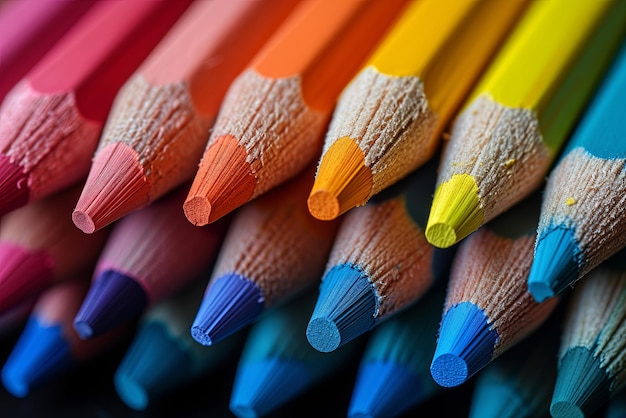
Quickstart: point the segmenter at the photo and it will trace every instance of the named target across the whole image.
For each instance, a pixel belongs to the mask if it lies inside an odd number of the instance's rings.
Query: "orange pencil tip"
[[[230,135],[226,135],[219,138],[206,151],[190,190],[188,197],[183,206],[186,218],[194,225],[201,226],[214,222],[250,200],[256,187],[256,179],[252,172],[250,164],[247,160],[247,153],[244,147],[239,144],[237,138]]]

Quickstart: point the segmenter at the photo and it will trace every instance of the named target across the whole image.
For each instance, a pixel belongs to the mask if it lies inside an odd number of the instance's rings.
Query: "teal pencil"
[[[626,250],[623,250],[590,274],[588,280],[583,281],[574,291],[573,298],[570,304],[560,347],[557,378],[550,410],[553,418],[580,417],[590,415],[606,403],[616,393],[626,386],[626,307]]]
[[[329,352],[345,344],[374,327],[379,323],[412,304],[430,287],[434,280],[433,263],[434,248],[427,242],[423,231],[435,183],[437,158],[434,159],[407,178],[377,196],[365,206],[353,210],[345,216],[332,249],[320,287],[318,300],[306,331],[310,344],[319,351]]]
[[[188,332],[189,326],[195,316],[196,308],[200,301],[207,282],[200,280],[182,292],[151,307],[142,318],[135,337],[125,356],[115,374],[114,380],[117,393],[127,406],[136,410],[145,410],[153,400],[159,399],[170,392],[191,382],[217,368],[221,363],[239,352],[243,342],[243,334],[238,333],[211,347],[204,347],[196,343]]]
[[[315,301],[315,292],[310,290],[286,303],[268,311],[251,330],[239,363],[230,403],[230,409],[236,416],[243,418],[264,416],[293,398],[299,395],[315,384],[329,377],[336,372],[354,356],[358,345],[353,344],[329,354],[320,353],[309,346],[304,335],[307,319]]]
[[[541,301],[562,291],[626,245],[626,42],[573,136],[561,160],[550,176],[547,185],[539,225],[534,260],[528,282],[529,289],[537,301]]]
[[[490,362],[536,329],[550,314],[557,303],[557,298],[541,303],[536,302],[527,290],[526,282],[532,260],[534,229],[539,214],[540,194],[536,193],[479,230],[462,243],[456,255],[450,278],[449,287],[435,353],[431,366],[431,374],[437,383],[446,387],[458,386],[466,381]]]

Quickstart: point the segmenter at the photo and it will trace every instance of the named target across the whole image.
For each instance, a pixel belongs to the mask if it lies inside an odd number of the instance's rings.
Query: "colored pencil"
[[[626,162],[626,125],[624,121],[624,110],[626,106],[626,43],[624,43],[617,59],[576,130],[561,160],[549,177],[539,224],[534,260],[528,282],[528,286],[535,299],[542,300],[561,292],[626,245]]]
[[[539,215],[540,194],[536,193],[477,232],[461,245],[456,255],[450,278],[449,287],[435,353],[430,367],[432,378],[443,387],[453,387],[462,384],[493,360],[533,331],[550,315],[558,300],[554,299],[538,304],[526,289],[526,282],[532,260],[532,251],[534,239],[534,228]]]
[[[626,393],[623,389],[618,395],[609,402],[606,409],[606,413],[605,418],[626,418]]]
[[[321,135],[341,90],[353,76],[374,45],[399,13],[406,0],[371,1],[355,0],[307,0],[300,5],[257,55],[249,66],[234,82],[227,95],[217,120],[184,207],[187,218],[195,225],[206,225],[297,174],[316,158],[321,147]]]
[[[338,103],[327,135],[315,182],[308,201],[309,209],[314,216],[320,219],[333,219],[350,209],[364,204],[374,195],[407,175],[432,157],[438,146],[440,135],[485,65],[523,10],[526,1],[426,1],[413,1],[361,71],[345,89]]]
[[[429,364],[435,349],[436,336],[441,308],[445,295],[445,286],[442,281],[426,294],[423,299],[375,329],[370,338],[361,362],[348,413],[348,418],[373,417],[392,417],[399,416],[437,393],[440,388],[432,379],[429,372]]]
[[[598,269],[590,273],[588,278],[575,289],[566,321],[560,347],[557,377],[550,409],[552,417],[557,418],[590,416],[613,396],[626,386],[626,320],[626,250],[620,252]]]
[[[243,334],[239,333],[211,348],[203,347],[195,342],[188,332],[189,324],[193,319],[205,285],[205,281],[199,280],[184,291],[151,307],[142,318],[134,339],[116,372],[114,380],[117,393],[127,406],[136,410],[144,410],[154,401],[160,399],[172,391],[193,381],[219,367],[220,363],[237,353],[243,344]]]
[[[226,222],[221,222],[206,228],[197,228],[187,222],[180,208],[187,191],[180,189],[158,202],[124,218],[114,227],[111,236],[98,260],[91,287],[75,319],[74,325],[77,332],[82,338],[88,338],[102,334],[140,315],[146,307],[172,294],[198,278],[200,274],[208,271],[217,254],[225,232]]]
[[[268,312],[250,331],[238,367],[230,402],[230,409],[238,418],[263,416],[304,392],[316,383],[328,378],[334,373],[339,371],[356,353],[358,345],[347,347],[330,354],[323,354],[311,348],[304,337],[304,330],[309,312],[314,303],[315,292],[309,291],[291,301]]]
[[[92,358],[112,345],[123,335],[123,329],[119,329],[99,338],[88,341],[81,341],[72,328],[72,320],[87,289],[87,282],[83,280],[72,280],[54,286],[44,292],[38,300],[23,332],[2,370],[2,381],[6,389],[15,397],[24,397],[36,387],[51,380],[75,366]]]
[[[319,297],[307,329],[307,338],[313,347],[324,352],[332,351],[376,326],[380,322],[413,303],[428,289],[435,279],[434,248],[427,243],[423,232],[436,174],[436,161],[433,160],[400,183],[380,194],[367,205],[352,211],[345,216],[332,249],[319,290]]]
[[[85,232],[90,233],[153,201],[193,177],[207,141],[207,134],[215,118],[224,95],[232,80],[248,63],[280,23],[296,5],[297,0],[236,1],[228,0],[196,1],[124,87],[118,96],[100,143],[84,189],[73,215],[74,223]]]
[[[7,96],[0,110],[0,215],[29,202],[51,194],[81,180],[88,172],[97,141],[116,92],[180,15],[191,0],[176,1],[114,1],[98,2],[85,15],[26,76]]]
[[[79,191],[77,186],[39,201],[30,204],[4,216],[0,224],[0,306],[1,312],[35,295],[53,283],[69,279],[92,268],[103,246],[107,235],[106,231],[90,237],[77,230],[72,224],[68,216]]]
[[[0,10],[0,26],[2,30],[2,43],[0,59],[0,104],[8,92],[42,57],[91,6],[95,0],[73,1],[42,1],[10,0]]]
[[[561,145],[569,133],[626,32],[626,1],[555,0],[534,2],[474,91],[470,100],[455,122],[441,162],[437,187],[426,231],[429,242],[439,247],[447,247],[457,242],[528,195],[540,185]]]
[[[548,417],[550,402],[556,376],[557,353],[560,335],[557,318],[553,315],[542,327],[527,339],[493,362],[477,375],[469,418],[525,418]]]
[[[322,222],[311,217],[306,206],[306,194],[312,184],[313,167],[300,176],[245,207],[236,215],[223,246],[191,331],[195,339],[202,344],[210,345],[252,322],[266,309],[277,304],[310,285],[317,282],[322,273],[338,227],[337,222]]]

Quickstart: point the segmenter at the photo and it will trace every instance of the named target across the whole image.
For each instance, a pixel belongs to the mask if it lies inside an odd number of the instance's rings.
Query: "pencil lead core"
[[[373,182],[372,172],[365,164],[365,159],[362,151],[358,145],[352,138],[342,137],[333,143],[323,156],[308,202],[309,211],[316,218],[322,220],[332,220],[354,207],[364,205],[370,196]]]
[[[484,216],[480,201],[477,185],[473,177],[467,174],[454,174],[450,180],[440,184],[435,193],[425,233],[427,240],[432,244],[440,248],[448,248],[479,228],[483,222]]]
[[[30,196],[30,188],[28,184],[28,177],[23,171],[22,167],[18,164],[11,162],[11,158],[6,155],[0,154],[0,216],[8,213],[17,208],[27,204]]]

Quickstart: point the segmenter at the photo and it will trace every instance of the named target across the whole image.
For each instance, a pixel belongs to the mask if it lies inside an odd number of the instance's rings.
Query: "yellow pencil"
[[[325,143],[314,186],[308,201],[310,214],[322,220],[333,219],[351,208],[365,204],[372,196],[404,177],[432,157],[442,131],[499,45],[522,12],[527,1],[422,0],[413,2],[365,66],[344,91],[338,103]]]
[[[456,120],[439,169],[438,183],[426,231],[428,241],[439,247],[451,246],[522,199],[539,186],[555,156],[605,69],[623,36],[626,25],[626,1],[551,0],[534,2],[475,90],[465,109]]]

